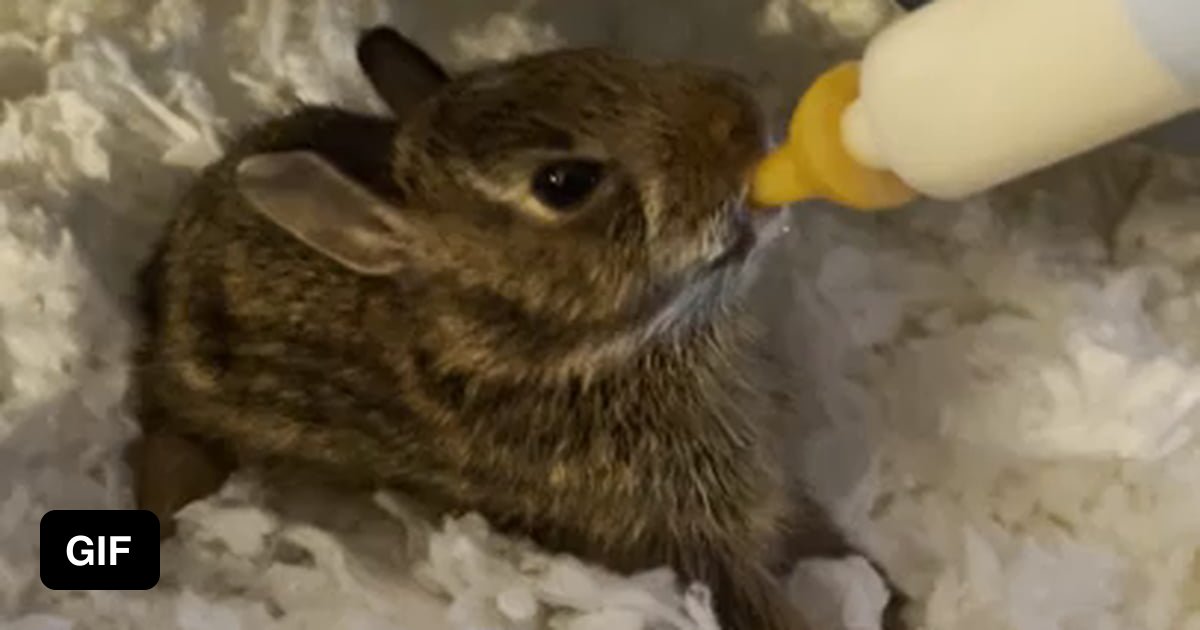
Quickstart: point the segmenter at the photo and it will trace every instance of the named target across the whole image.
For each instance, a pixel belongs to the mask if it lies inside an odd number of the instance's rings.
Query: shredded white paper
[[[243,126],[303,101],[379,109],[353,61],[353,36],[360,27],[386,22],[409,34],[455,70],[556,45],[605,44],[636,54],[682,56],[742,71],[780,120],[813,76],[895,15],[886,1],[598,0],[564,3],[517,0],[317,0],[301,3],[284,0],[10,0],[0,7],[0,361],[0,627],[15,630],[398,629],[717,630],[704,589],[677,583],[668,570],[624,577],[498,534],[475,516],[433,522],[395,496],[330,496],[317,488],[276,490],[259,487],[251,470],[182,512],[179,535],[163,546],[163,580],[151,592],[49,592],[37,581],[37,520],[50,508],[127,508],[132,502],[120,451],[136,431],[124,402],[133,331],[129,298],[133,273],[187,182]],[[864,216],[815,204],[796,209],[774,240],[772,308],[780,336],[812,370],[795,388],[813,407],[794,453],[798,468],[855,539],[911,597],[913,630],[1200,630],[1200,510],[1192,499],[1200,470],[1200,362],[1200,163],[1119,146],[962,204],[927,204],[888,216]],[[874,630],[887,595],[879,577],[862,558],[801,562],[787,587],[820,629]]]

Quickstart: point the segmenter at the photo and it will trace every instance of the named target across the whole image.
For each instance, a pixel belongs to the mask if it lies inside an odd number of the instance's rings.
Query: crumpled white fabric
[[[119,451],[135,431],[123,399],[133,333],[129,296],[132,274],[183,187],[243,125],[304,101],[380,110],[353,63],[352,34],[359,27],[387,21],[413,36],[454,69],[557,45],[608,44],[641,55],[680,55],[738,70],[753,82],[769,112],[782,121],[809,80],[896,15],[885,0],[783,0],[735,5],[719,0],[536,2],[513,0],[383,1],[11,0],[0,10],[0,304],[0,627],[18,629],[316,629],[553,628],[562,629],[715,628],[704,594],[661,571],[626,578],[498,535],[475,517],[432,522],[401,499],[270,493],[245,475],[184,511],[179,536],[163,547],[163,581],[152,592],[55,593],[37,584],[37,520],[50,508],[127,507],[132,499]],[[995,630],[1200,630],[1195,565],[1200,519],[1193,497],[1200,461],[1196,443],[1200,334],[1200,163],[1118,146],[962,204],[919,204],[900,213],[868,217],[815,204],[795,209],[777,234],[775,262],[788,291],[773,298],[782,337],[812,369],[795,388],[813,407],[795,461],[850,533],[912,598],[913,628]],[[789,582],[790,593],[826,628],[874,629],[886,596],[879,577],[862,559],[803,562]]]

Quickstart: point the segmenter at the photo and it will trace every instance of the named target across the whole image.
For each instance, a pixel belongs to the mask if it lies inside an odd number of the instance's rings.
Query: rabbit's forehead
[[[658,102],[645,95],[635,98],[620,98],[609,95],[596,96],[576,83],[571,88],[551,89],[540,83],[535,90],[499,90],[478,94],[471,98],[454,98],[442,103],[432,120],[432,132],[449,139],[473,159],[482,159],[522,150],[583,152],[602,157],[616,158],[621,154],[685,133],[683,112],[688,108],[677,103]]]
[[[725,72],[684,63],[643,61],[594,50],[572,50],[550,53],[466,75],[438,100],[440,130],[476,135],[490,131],[529,129],[532,139],[541,140],[556,135],[561,139],[587,137],[607,142],[620,140],[622,135],[652,132],[687,133],[696,120],[745,118],[745,111],[757,107],[741,82]]]
[[[566,50],[524,59],[508,65],[486,69],[463,78],[453,100],[481,108],[503,109],[518,105],[522,111],[552,113],[566,116],[595,111],[642,109],[663,105],[681,94],[681,87],[703,81],[707,74],[706,70],[675,64],[650,62],[617,56],[603,51],[583,50]]]

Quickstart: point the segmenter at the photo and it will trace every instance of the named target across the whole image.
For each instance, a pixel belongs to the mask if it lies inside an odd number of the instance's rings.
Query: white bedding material
[[[883,2],[669,0],[599,0],[571,3],[498,0],[287,2],[283,0],[9,0],[0,10],[0,388],[0,628],[38,629],[558,628],[565,629],[716,628],[700,591],[681,589],[662,571],[625,579],[496,535],[473,517],[432,526],[395,497],[330,497],[317,490],[270,495],[246,474],[186,510],[179,537],[164,546],[163,581],[152,592],[79,594],[47,592],[37,581],[37,521],[47,509],[129,506],[128,480],[118,452],[135,431],[123,403],[132,331],[126,297],[133,271],[182,187],[238,128],[300,100],[376,108],[352,60],[352,36],[357,26],[391,22],[455,68],[558,45],[604,43],[636,53],[680,55],[736,68],[754,80],[775,114],[785,114],[798,91],[837,54],[837,44],[859,41],[892,14]],[[796,446],[796,460],[850,531],[914,598],[913,619],[930,630],[1200,630],[1200,579],[1194,565],[1200,526],[1191,488],[1200,476],[1200,451],[1194,434],[1200,397],[1200,163],[1112,149],[966,204],[921,206],[899,214],[871,218],[819,206],[798,209],[777,242],[780,268],[796,299],[780,308],[780,332],[814,368],[797,390],[810,396],[821,429]],[[823,628],[873,629],[885,595],[878,578],[862,560],[803,563],[789,586]]]

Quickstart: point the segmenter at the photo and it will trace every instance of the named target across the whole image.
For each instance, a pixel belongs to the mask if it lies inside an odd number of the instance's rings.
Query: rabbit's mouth
[[[705,266],[707,270],[715,270],[744,261],[757,243],[757,235],[753,220],[746,207],[746,191],[744,190],[727,204],[728,208],[725,213],[724,226],[720,241],[720,245],[715,254]]]
[[[710,270],[715,270],[744,261],[753,249],[757,241],[757,236],[748,219],[744,218],[735,220],[726,245],[706,266]]]

